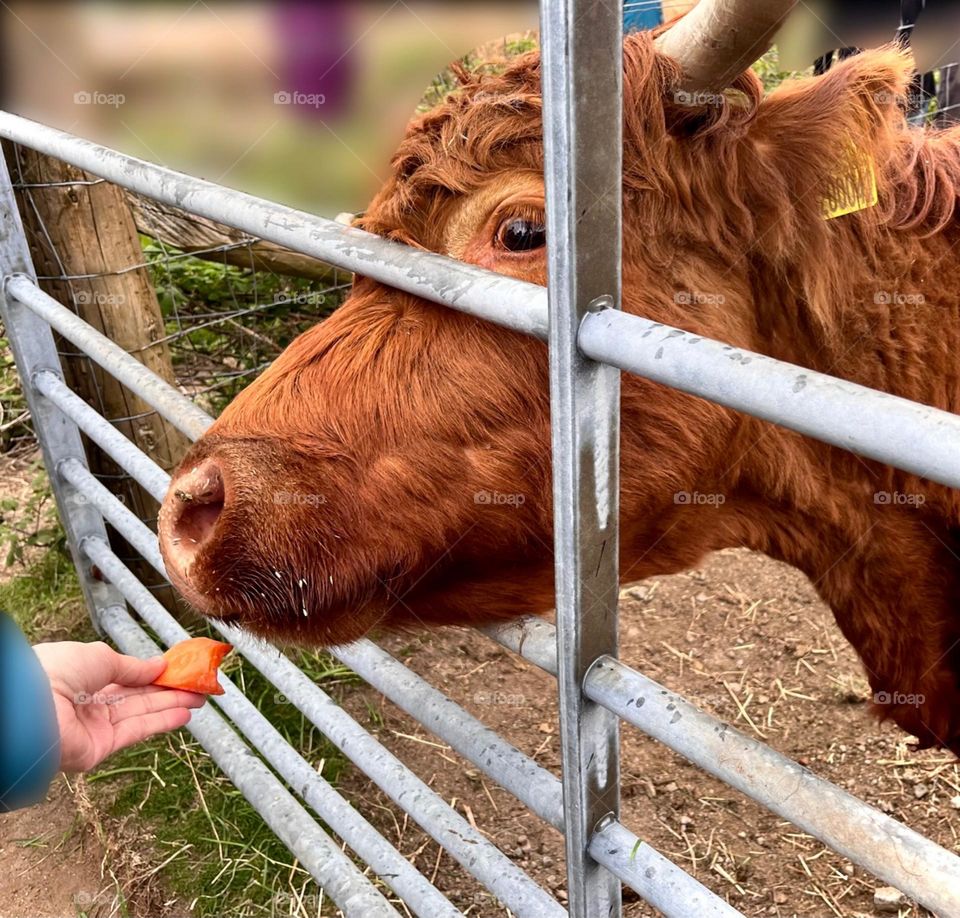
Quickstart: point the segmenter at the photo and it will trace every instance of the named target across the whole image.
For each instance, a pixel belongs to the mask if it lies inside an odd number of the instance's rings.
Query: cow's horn
[[[658,50],[676,60],[683,69],[683,89],[698,91],[719,90],[727,86],[770,48],[775,34],[798,0],[701,0],[692,10],[657,39]]]

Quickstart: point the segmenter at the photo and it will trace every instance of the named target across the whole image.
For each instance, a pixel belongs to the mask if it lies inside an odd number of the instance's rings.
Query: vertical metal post
[[[585,674],[597,657],[617,651],[619,438],[619,370],[585,359],[577,347],[579,325],[587,311],[620,307],[622,125],[622,3],[617,0],[541,0],[541,35],[548,263],[549,328],[553,456],[557,626],[564,805],[570,915],[574,918],[603,918],[621,915],[620,882],[591,858],[587,850],[594,830],[619,811],[619,740],[618,719],[586,698],[582,690]]]
[[[107,536],[103,517],[73,486],[63,480],[59,473],[60,463],[70,457],[87,466],[79,428],[34,388],[33,379],[40,370],[49,370],[62,377],[61,366],[53,334],[49,325],[25,306],[6,294],[6,282],[0,284],[0,312],[20,376],[35,432],[38,439],[60,516],[66,532],[71,553],[94,626],[101,633],[97,610],[124,603],[123,597],[113,587],[94,576],[91,565],[78,548],[83,538],[94,536],[106,540]],[[0,279],[21,273],[36,282],[34,270],[16,203],[11,181],[4,157],[0,153]]]

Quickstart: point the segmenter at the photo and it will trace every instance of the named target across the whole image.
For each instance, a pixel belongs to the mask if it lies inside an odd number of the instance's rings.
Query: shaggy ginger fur
[[[299,338],[258,381],[239,396],[185,461],[183,475],[209,457],[222,469],[227,498],[208,539],[188,558],[173,551],[171,534],[185,512],[170,490],[160,525],[169,570],[184,592],[208,614],[235,618],[262,634],[305,643],[334,643],[356,638],[374,625],[468,623],[546,611],[553,601],[548,398],[545,348],[539,343],[360,278],[340,311]],[[719,100],[693,106],[675,101],[676,66],[656,53],[649,34],[625,41],[623,307],[629,311],[952,411],[959,406],[956,189],[960,188],[959,133],[908,129],[898,102],[909,84],[910,63],[894,48],[864,53],[821,77],[787,84],[763,100],[759,80],[748,72]],[[942,487],[638,378],[623,377],[621,574],[625,581],[685,569],[719,547],[746,546],[793,564],[810,576],[863,661],[882,714],[922,740],[960,751],[960,575],[957,495]],[[508,253],[494,241],[503,214],[533,218],[544,203],[530,188],[542,171],[539,57],[530,53],[499,76],[464,77],[464,87],[412,124],[394,159],[394,172],[361,221],[370,231],[540,283],[545,282],[544,252]],[[853,147],[871,157],[877,172],[881,203],[855,215],[824,221],[821,203]],[[314,503],[275,500],[278,491],[315,496]],[[677,501],[680,493],[715,496],[710,503]]]

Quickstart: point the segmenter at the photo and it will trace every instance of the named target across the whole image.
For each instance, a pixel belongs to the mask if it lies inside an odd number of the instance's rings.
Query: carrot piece
[[[232,650],[232,645],[202,637],[197,637],[183,641],[171,647],[163,655],[168,662],[166,669],[153,684],[166,687],[186,690],[202,694],[222,695],[224,691],[217,680],[218,668],[224,656]]]

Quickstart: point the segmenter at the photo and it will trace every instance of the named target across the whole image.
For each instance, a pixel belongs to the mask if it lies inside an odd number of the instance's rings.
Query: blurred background
[[[0,11],[0,54],[4,108],[164,165],[325,215],[360,210],[386,175],[388,160],[408,120],[434,78],[447,64],[481,45],[537,28],[537,5],[529,0],[443,3],[418,0],[341,0],[337,2],[197,3],[9,3]]]

